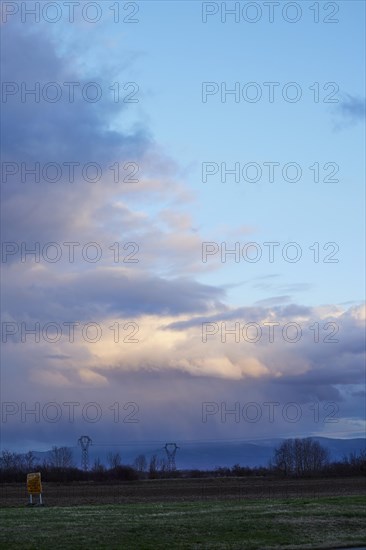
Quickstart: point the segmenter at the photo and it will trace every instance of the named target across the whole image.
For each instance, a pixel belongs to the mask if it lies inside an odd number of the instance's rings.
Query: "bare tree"
[[[159,458],[157,462],[158,469],[159,469],[161,473],[167,472],[169,468],[168,466],[168,462],[166,458]]]
[[[149,477],[151,478],[155,478],[157,475],[158,465],[158,461],[157,454],[156,456],[155,454],[151,456],[149,466]]]
[[[95,459],[92,467],[92,471],[95,473],[100,473],[104,472],[105,469],[99,457],[98,457],[96,458]]]
[[[141,472],[145,472],[147,468],[147,463],[146,456],[143,454],[141,454],[137,456],[134,461],[134,466],[137,471]]]
[[[291,439],[283,441],[278,448],[275,449],[273,460],[274,467],[286,475],[296,475],[300,476],[321,471],[329,461],[329,451],[320,445],[320,443],[315,441],[310,438],[304,439]]]
[[[3,450],[0,457],[0,465],[1,469],[6,470],[17,470],[21,469],[21,455],[18,454],[14,452],[12,452],[8,450]]]
[[[24,467],[27,471],[31,471],[34,467],[36,462],[36,458],[33,452],[32,451],[28,451],[24,456],[23,454],[23,461]]]
[[[107,461],[111,469],[114,469],[120,466],[121,466],[122,461],[120,453],[118,452],[112,453],[114,452],[109,452],[107,455]]]
[[[56,468],[69,468],[73,466],[73,457],[72,450],[67,447],[60,447],[54,446],[51,451],[49,459],[49,466]]]
[[[293,472],[294,465],[294,461],[293,457],[291,440],[286,440],[281,443],[279,447],[275,449],[274,453],[273,464],[275,468],[281,471],[284,475],[288,475]]]
[[[356,452],[351,452],[343,457],[343,463],[347,465],[352,469],[356,469],[363,466],[365,470],[366,466],[366,450],[361,449],[358,453]]]
[[[309,453],[310,457],[309,466],[310,471],[316,472],[321,470],[329,463],[330,455],[329,450],[324,447],[318,442],[310,440],[310,449]]]

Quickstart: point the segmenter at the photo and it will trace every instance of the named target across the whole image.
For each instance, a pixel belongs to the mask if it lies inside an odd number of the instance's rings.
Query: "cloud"
[[[366,100],[363,98],[359,98],[349,95],[347,95],[345,100],[341,102],[340,106],[340,110],[343,116],[353,121],[362,120],[365,118],[366,108]]]
[[[172,315],[204,313],[216,308],[224,308],[222,301],[225,295],[221,289],[185,278],[166,279],[140,269],[118,268],[96,268],[92,270],[59,274],[45,268],[37,269],[32,268],[24,269],[24,265],[14,266],[10,268],[11,277],[6,277],[7,292],[4,298],[3,311],[12,319],[31,319],[43,322],[54,320],[60,321],[72,318],[82,320],[92,319],[96,321],[110,315],[134,317],[138,319],[141,315]]]
[[[55,444],[90,430],[93,438],[100,439],[123,427],[123,437],[140,438],[178,436],[258,435],[274,428],[270,425],[222,423],[219,416],[209,425],[202,422],[202,402],[226,403],[229,409],[235,402],[270,401],[309,403],[313,400],[334,400],[346,409],[345,417],[357,414],[361,397],[357,392],[363,378],[363,312],[356,306],[346,309],[330,305],[314,308],[295,303],[288,293],[308,289],[306,283],[274,286],[275,274],[251,282],[274,291],[272,297],[258,302],[252,307],[227,305],[224,289],[198,281],[198,276],[208,268],[201,263],[200,237],[191,214],[193,198],[179,182],[179,169],[154,141],[143,120],[129,127],[119,124],[128,108],[105,97],[97,105],[78,98],[73,104],[64,99],[56,103],[20,101],[19,97],[9,97],[4,106],[4,130],[8,136],[3,153],[3,161],[29,165],[67,162],[98,163],[102,171],[101,181],[87,182],[79,171],[72,183],[64,170],[59,182],[22,180],[18,174],[3,184],[4,240],[32,247],[54,241],[63,249],[59,262],[47,261],[42,253],[39,262],[27,256],[24,262],[20,250],[2,264],[4,292],[4,321],[16,324],[18,332],[3,343],[2,383],[7,399],[20,407],[4,426],[6,441],[47,439]],[[66,37],[63,43],[56,34],[33,32],[31,27],[8,25],[5,30],[3,51],[11,51],[4,64],[4,80],[33,85],[38,83],[77,81],[81,87],[94,79],[107,91],[117,72],[115,64],[92,63],[90,51],[84,65],[82,42]],[[30,408],[36,403],[58,402],[62,408],[73,400],[79,413],[88,402],[99,403],[104,415],[95,425],[80,414],[71,424],[65,415],[56,426],[43,417],[38,424],[30,414],[23,423],[20,411],[23,402]],[[137,402],[141,414],[139,423],[116,425],[112,405]],[[139,168],[138,183],[115,182],[111,166],[118,162],[120,166],[133,161]],[[289,323],[300,323],[304,334],[296,344],[283,336],[283,327]],[[96,243],[103,252],[99,262],[86,260],[84,243]],[[93,342],[81,331],[87,323],[98,324],[102,337]],[[254,343],[252,330],[243,338],[242,326],[256,323],[261,327],[262,337]],[[54,331],[43,333],[46,323],[57,323],[65,332],[52,342]],[[30,330],[39,323],[39,342],[31,332],[21,342],[21,322]],[[220,330],[224,322],[229,331],[239,322],[239,341],[229,332],[224,342]],[[202,323],[210,323],[216,332],[202,342]],[[137,264],[124,261],[132,250],[128,243],[137,243]],[[291,431],[294,427],[279,417],[274,431]],[[274,342],[268,342],[268,323],[279,323]],[[126,56],[119,69],[128,79],[131,56]],[[70,261],[65,243],[76,242],[75,261]],[[63,323],[78,322],[72,342]],[[339,326],[339,343],[329,343],[334,325]],[[115,262],[113,245],[121,243],[120,256]],[[254,230],[243,223],[240,234],[247,235]],[[301,429],[315,428],[308,418]],[[345,390],[351,383],[353,395],[349,396]],[[116,322],[121,333],[115,342]],[[130,336],[137,323],[135,338]]]
[[[139,246],[142,270],[152,269],[168,276],[187,275],[204,270],[200,257],[200,238],[194,229],[193,218],[184,209],[193,199],[183,185],[177,182],[178,166],[159,149],[142,122],[123,129],[115,123],[116,118],[122,118],[130,106],[124,102],[114,103],[108,88],[116,78],[114,66],[94,66],[91,78],[80,67],[79,59],[85,54],[75,43],[56,47],[53,35],[33,32],[31,24],[25,29],[14,24],[5,29],[3,52],[12,52],[11,56],[4,54],[4,81],[16,83],[20,92],[9,96],[3,107],[3,128],[6,135],[2,156],[9,170],[17,170],[16,174],[7,176],[2,186],[3,206],[3,240],[30,249],[53,242],[63,247],[63,260],[67,255],[63,242],[76,242],[82,245],[95,241],[103,251],[102,263],[109,266],[113,263],[110,247],[117,241],[124,245],[132,241]],[[41,90],[50,81],[62,85],[62,99],[54,103],[42,100],[38,102],[30,95],[21,101],[21,84],[31,90],[38,82]],[[90,103],[75,91],[75,101],[70,103],[64,82],[77,82],[77,91],[88,85],[91,81],[98,82],[104,93],[99,103]],[[130,58],[120,59],[119,70],[128,79]],[[7,265],[20,260],[20,255],[13,254],[5,259]],[[25,172],[38,166],[39,181],[35,181],[35,176]],[[58,271],[67,267],[61,260],[53,267]],[[85,271],[86,261],[77,264]],[[94,164],[89,173],[85,169],[90,163]],[[50,163],[54,165],[49,170],[44,168]],[[78,163],[72,169],[69,163]],[[87,181],[95,176],[97,181]],[[130,178],[138,180],[131,183]]]
[[[361,122],[365,119],[366,107],[366,98],[357,97],[347,94],[346,94],[341,102],[337,108],[338,117],[340,117],[342,121],[337,123],[336,129],[341,129],[346,126],[351,125],[358,124],[356,123]]]

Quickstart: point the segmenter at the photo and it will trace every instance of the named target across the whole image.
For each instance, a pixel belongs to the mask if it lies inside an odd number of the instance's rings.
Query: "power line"
[[[181,444],[201,444],[220,443],[235,442],[250,443],[256,440],[264,440],[273,439],[273,435],[272,437],[267,437],[252,439],[249,440],[240,438],[220,439],[208,439],[204,440],[200,439],[184,440],[176,440]],[[162,440],[156,440],[152,441],[146,440],[148,441],[128,441],[121,443],[111,443],[93,444],[93,446],[131,446],[131,445],[136,446],[141,445],[145,446],[150,445],[164,445],[165,442]],[[278,436],[279,439],[282,436]]]
[[[331,439],[327,435],[321,434],[311,434],[307,433],[295,434],[284,434],[273,434],[266,436],[247,439],[240,438],[200,439],[183,439],[177,440],[177,443],[184,445],[189,445],[193,444],[198,445],[228,443],[232,442],[235,443],[241,443],[254,444],[257,442],[269,440],[286,438],[287,439],[299,437],[308,437],[312,438],[319,437],[324,437]],[[94,447],[133,446],[155,446],[159,445],[163,446],[166,444],[164,440],[157,440],[135,441],[130,440],[122,443],[105,443],[93,444]],[[348,432],[341,432],[343,433],[338,435],[344,435]],[[336,433],[331,435],[337,435]]]

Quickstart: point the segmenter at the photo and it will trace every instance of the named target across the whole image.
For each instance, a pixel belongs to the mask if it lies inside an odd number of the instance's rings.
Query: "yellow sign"
[[[27,485],[28,493],[31,494],[38,494],[42,493],[41,477],[41,473],[37,472],[39,473],[31,473],[27,474]]]

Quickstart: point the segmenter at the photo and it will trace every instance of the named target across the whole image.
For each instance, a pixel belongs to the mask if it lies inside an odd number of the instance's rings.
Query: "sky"
[[[1,232],[2,350],[1,355],[2,447],[20,450],[45,450],[54,445],[73,445],[83,433],[100,445],[122,442],[263,440],[269,437],[321,436],[346,438],[365,437],[365,193],[365,3],[360,1],[316,2],[250,2],[150,1],[2,2],[2,125]]]

